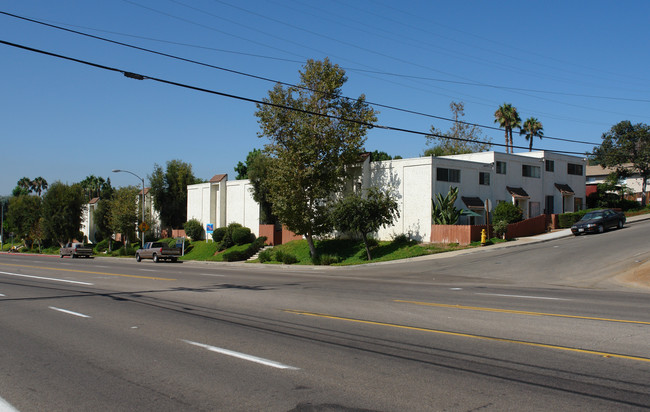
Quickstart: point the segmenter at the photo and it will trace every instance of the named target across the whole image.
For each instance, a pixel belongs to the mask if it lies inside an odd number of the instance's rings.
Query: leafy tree
[[[270,175],[270,165],[273,159],[263,152],[254,157],[248,165],[248,177],[253,187],[252,192],[254,200],[260,204],[260,224],[273,224],[277,223],[278,219],[273,213],[270,200],[270,186],[267,179]]]
[[[454,122],[451,128],[444,133],[433,126],[430,128],[431,135],[426,136],[428,145],[433,145],[436,150],[424,155],[429,155],[433,154],[437,156],[446,155],[450,155],[488,151],[491,147],[491,138],[483,136],[479,127],[465,123],[460,120],[464,115],[464,103],[452,101],[449,106],[454,118]]]
[[[372,162],[377,161],[381,161],[402,159],[402,157],[398,155],[394,156],[390,156],[387,152],[381,151],[376,150],[370,153],[370,161]]]
[[[5,221],[6,228],[9,232],[13,232],[18,237],[27,241],[30,239],[30,233],[32,229],[37,223],[41,217],[42,200],[39,197],[30,195],[12,197],[9,201]]]
[[[43,198],[43,215],[45,219],[44,229],[47,237],[56,241],[62,245],[76,238],[79,232],[81,226],[82,214],[85,202],[81,186],[77,184],[71,186],[57,181],[52,184]]]
[[[40,197],[43,191],[48,189],[48,182],[42,177],[38,176],[34,180],[30,182],[30,191],[36,192],[39,197]]]
[[[327,59],[322,61],[308,60],[300,74],[299,86],[284,87],[278,83],[269,93],[263,104],[258,104],[256,113],[261,129],[259,136],[269,138],[271,142],[265,146],[265,151],[272,159],[269,165],[269,173],[266,179],[269,187],[269,198],[275,215],[294,233],[304,235],[308,243],[312,257],[317,257],[313,237],[331,231],[332,225],[327,215],[327,200],[334,194],[341,191],[350,172],[350,166],[356,163],[365,141],[366,133],[376,119],[375,111],[366,103],[363,95],[356,100],[345,98],[340,90],[347,80],[344,70]]]
[[[537,119],[533,117],[529,117],[523,124],[520,130],[520,135],[525,135],[526,140],[529,142],[529,151],[532,151],[533,147],[533,139],[536,137],[542,140],[543,134],[543,126],[541,122]]]
[[[41,253],[43,240],[45,239],[45,232],[44,228],[45,224],[45,219],[41,216],[32,226],[29,233],[29,236],[32,241],[38,244],[39,248],[39,253]]]
[[[12,196],[16,197],[17,196],[27,195],[30,193],[31,189],[31,181],[28,177],[24,177],[17,181],[16,187],[12,190]]]
[[[646,205],[646,186],[648,178],[650,175],[650,126],[642,123],[634,124],[626,120],[615,125],[607,132],[602,135],[603,142],[599,147],[595,147],[592,153],[593,158],[603,167],[611,167],[616,168],[619,175],[629,172],[636,172],[642,177],[642,204]],[[625,163],[631,163],[631,167],[624,167]]]
[[[160,218],[163,226],[175,228],[181,228],[187,220],[187,186],[194,184],[201,183],[201,180],[194,176],[191,165],[180,160],[172,160],[166,162],[166,171],[160,165],[155,164],[153,173],[149,177],[154,204],[155,208],[160,211]]]
[[[435,225],[455,225],[458,221],[462,213],[462,209],[457,209],[455,205],[459,192],[459,187],[450,187],[449,192],[444,196],[440,193],[436,193],[435,198],[435,202],[432,198],[432,219]]]
[[[336,229],[343,232],[356,232],[361,234],[365,247],[368,261],[372,259],[368,240],[369,234],[377,231],[380,227],[391,225],[399,216],[398,204],[393,195],[387,191],[382,191],[376,188],[370,188],[364,197],[359,193],[348,195],[336,202],[333,206],[331,214]]]
[[[254,149],[248,153],[245,163],[242,163],[240,160],[234,169],[237,173],[236,178],[237,180],[242,179],[249,179],[248,170],[251,164],[255,158],[262,154],[262,149]]]
[[[17,185],[12,191],[12,196],[14,197],[21,196],[25,196],[29,194],[29,189],[27,189],[23,187]]]
[[[521,119],[516,108],[508,103],[504,103],[494,112],[495,119],[495,123],[498,123],[500,127],[504,128],[505,132],[506,153],[513,153],[513,143],[512,130],[515,128],[519,128],[521,124]]]
[[[136,199],[140,189],[134,186],[122,187],[114,191],[113,197],[110,203],[110,208],[109,223],[112,233],[120,233],[124,238],[125,250],[127,244],[131,239],[135,239],[135,230],[138,220]]]
[[[507,224],[519,222],[523,219],[523,211],[518,206],[513,204],[509,202],[500,202],[494,209],[492,213],[492,218],[493,222],[505,221]]]
[[[108,247],[109,253],[112,249],[112,236],[114,233],[111,226],[111,202],[112,196],[108,198],[102,198],[98,201],[97,206],[94,212],[94,219],[96,227],[95,239],[99,241],[106,239],[108,239]]]

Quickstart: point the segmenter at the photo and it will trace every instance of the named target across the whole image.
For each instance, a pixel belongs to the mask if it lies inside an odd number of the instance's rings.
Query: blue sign
[[[214,229],[214,224],[210,223],[206,224],[206,233],[208,234],[212,234]]]

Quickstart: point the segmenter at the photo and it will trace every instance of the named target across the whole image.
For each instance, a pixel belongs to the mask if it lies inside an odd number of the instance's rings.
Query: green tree
[[[264,100],[265,104],[258,104],[256,114],[261,130],[257,135],[270,138],[270,143],[265,146],[265,151],[272,159],[269,166],[270,172],[266,180],[269,186],[269,195],[274,214],[294,233],[304,235],[309,245],[311,256],[315,259],[316,253],[313,237],[331,231],[332,225],[327,215],[327,200],[342,189],[350,171],[350,166],[357,162],[368,131],[376,119],[375,111],[366,103],[363,95],[354,101],[342,95],[342,87],[347,80],[344,70],[327,59],[322,61],[308,60],[300,74],[299,86],[284,87],[278,83]]]
[[[30,182],[30,191],[36,192],[39,197],[40,197],[43,191],[48,189],[48,182],[42,177],[38,176],[34,180]]]
[[[400,216],[398,208],[398,204],[393,195],[387,191],[382,191],[376,188],[370,188],[364,197],[359,193],[348,195],[336,202],[332,207],[331,216],[334,222],[334,227],[338,230],[344,232],[356,232],[361,235],[364,242],[368,261],[372,259],[368,240],[368,234],[378,231],[380,227],[390,225]]]
[[[43,198],[43,216],[45,217],[44,228],[47,237],[56,241],[62,245],[72,240],[78,236],[81,225],[82,213],[86,203],[81,186],[77,184],[71,186],[57,181],[52,184]]]
[[[532,151],[533,147],[533,139],[536,138],[542,139],[543,135],[543,126],[541,122],[537,119],[533,117],[529,117],[523,124],[520,130],[520,135],[525,135],[526,140],[529,142],[529,151]]]
[[[260,224],[273,224],[277,223],[278,219],[273,213],[270,200],[270,187],[267,179],[270,174],[270,165],[273,159],[263,152],[251,159],[250,163],[248,163],[248,177],[253,188],[252,192],[254,200],[260,204]]]
[[[402,157],[398,155],[394,156],[390,156],[387,152],[381,151],[376,150],[370,153],[370,160],[371,162],[378,161],[382,161],[402,159]]]
[[[519,128],[521,124],[521,119],[516,108],[508,103],[504,103],[494,112],[495,119],[495,123],[498,123],[500,127],[504,128],[505,132],[506,153],[513,153],[513,128]]]
[[[185,223],[184,226],[185,233],[190,237],[192,241],[198,241],[203,239],[204,231],[202,224],[196,219],[191,219]]]
[[[248,171],[251,164],[255,158],[262,154],[262,149],[254,149],[248,153],[244,164],[240,160],[234,169],[237,174],[236,177],[237,180],[244,179],[249,179],[249,175]]]
[[[30,193],[31,189],[31,181],[28,177],[24,177],[17,181],[16,187],[12,190],[12,196],[16,197],[17,196],[27,195]]]
[[[505,221],[507,224],[519,222],[523,219],[523,211],[518,206],[513,204],[509,202],[499,202],[492,212],[492,218],[493,222]]]
[[[112,237],[114,233],[111,226],[111,202],[112,196],[108,198],[102,198],[98,201],[97,206],[94,212],[94,219],[96,227],[95,240],[100,241],[107,238],[109,243],[108,250],[112,251]]]
[[[155,164],[153,173],[149,177],[154,204],[155,208],[160,212],[160,218],[163,226],[174,228],[182,228],[187,219],[187,186],[194,184],[201,183],[201,180],[194,176],[191,165],[180,160],[167,161],[165,171],[160,165]]]
[[[621,176],[625,173],[632,172],[638,173],[642,179],[642,204],[646,205],[646,186],[648,178],[650,175],[650,126],[642,123],[634,124],[626,120],[615,125],[607,132],[602,135],[603,142],[599,147],[595,147],[592,153],[593,158],[603,167],[611,167],[616,168],[619,175]],[[624,167],[625,163],[630,163],[631,167]]]
[[[128,243],[135,239],[135,230],[138,220],[137,205],[136,200],[140,189],[134,186],[127,186],[115,190],[112,198],[110,206],[109,223],[112,233],[119,233],[123,235],[125,248]]]
[[[457,209],[455,205],[459,192],[459,187],[450,187],[449,192],[444,196],[440,193],[436,193],[435,200],[432,198],[432,219],[434,224],[439,225],[455,225],[458,221],[462,213],[462,209]]]
[[[41,217],[42,201],[40,197],[31,195],[22,195],[10,198],[6,215],[5,222],[7,231],[12,232],[18,237],[29,243],[30,238],[30,233],[32,229],[37,223]]]
[[[427,145],[433,145],[434,152],[429,149],[425,152],[425,156],[432,155],[438,156],[480,152],[490,150],[491,146],[491,138],[483,136],[479,127],[475,125],[471,125],[459,120],[465,115],[464,110],[464,103],[452,101],[449,106],[454,118],[454,122],[450,129],[444,133],[432,126],[430,130],[431,135],[426,136],[427,140]]]
[[[102,192],[111,191],[112,189],[109,177],[106,181],[104,178],[95,176],[91,174],[79,183],[83,190],[85,195],[86,200],[89,201],[94,198],[102,197]]]

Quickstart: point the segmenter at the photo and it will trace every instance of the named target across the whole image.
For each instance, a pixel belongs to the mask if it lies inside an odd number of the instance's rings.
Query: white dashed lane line
[[[80,313],[76,312],[51,306],[49,306],[50,309],[64,313],[80,317],[85,318],[91,318],[90,316]]]
[[[295,370],[299,370],[299,368],[294,367],[270,360],[234,351],[217,347],[188,340],[182,339],[183,342],[206,349],[210,351],[241,359],[276,368],[281,369]]]
[[[61,279],[44,277],[29,275],[21,274],[6,272],[0,272],[0,274],[19,277],[23,277],[43,280],[47,280],[60,282],[77,284],[84,285],[93,285],[93,283],[91,283]]]
[[[532,299],[553,300],[571,300],[569,299],[550,297],[537,296],[517,295],[502,294],[488,293],[476,293],[474,294],[481,295],[495,296],[502,297],[510,297],[517,298]]]

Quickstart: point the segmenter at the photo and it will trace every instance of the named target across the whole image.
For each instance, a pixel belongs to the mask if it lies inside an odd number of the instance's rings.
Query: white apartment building
[[[427,157],[371,162],[367,156],[353,174],[348,190],[357,190],[374,186],[391,190],[398,200],[400,216],[392,226],[380,229],[377,239],[388,240],[394,235],[405,234],[416,240],[427,241],[430,237],[432,221],[432,201],[436,193],[446,194],[450,187],[459,187],[459,195],[455,207],[473,212],[462,218],[461,224],[484,224],[486,199],[491,208],[504,201],[518,205],[523,210],[525,218],[534,217],[544,213],[550,214],[577,211],[585,207],[585,177],[586,159],[544,151],[511,154],[489,152],[437,157]],[[215,228],[236,222],[248,227],[255,232],[259,225],[259,206],[254,200],[250,191],[252,186],[248,180],[227,182],[227,175],[216,175],[207,183],[188,186],[188,219],[195,218],[204,224],[213,223]]]

